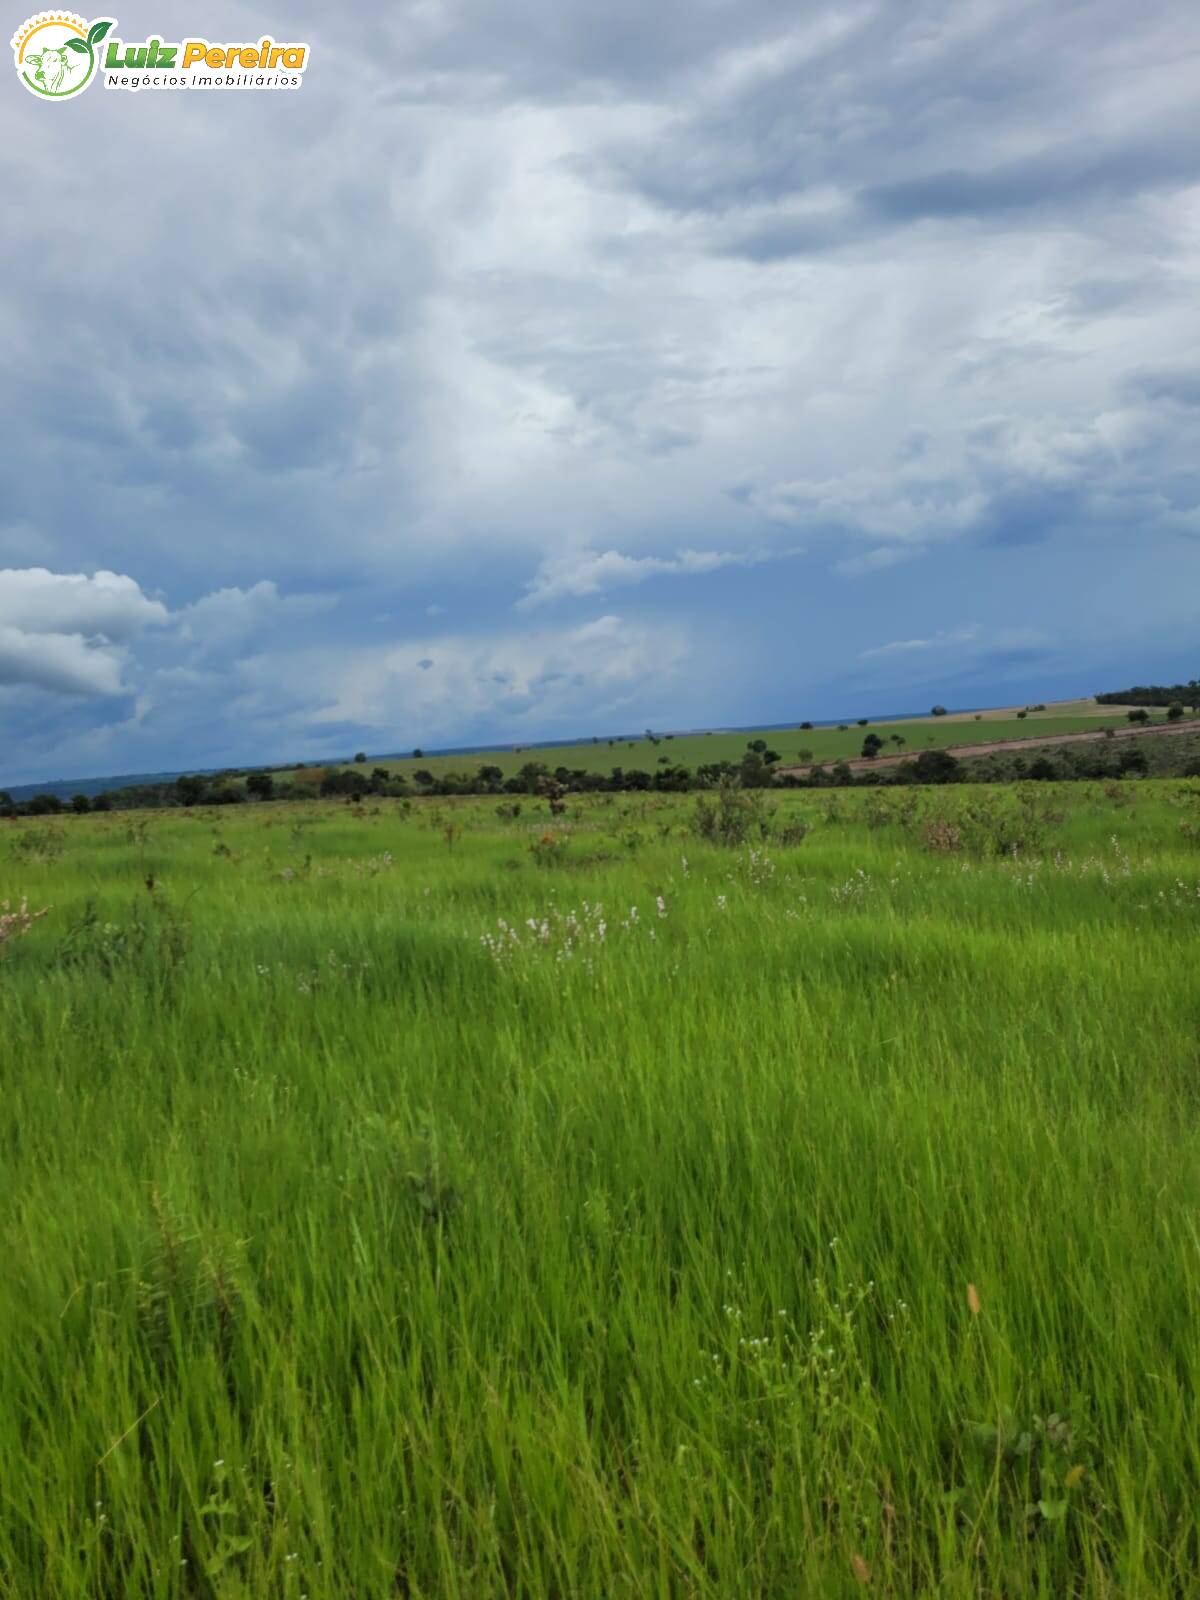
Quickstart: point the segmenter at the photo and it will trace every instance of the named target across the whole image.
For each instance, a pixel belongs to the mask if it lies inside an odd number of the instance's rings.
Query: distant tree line
[[[608,774],[529,760],[511,777],[494,764],[436,775],[428,769],[416,769],[411,779],[382,767],[318,768],[272,774],[265,771],[182,777],[169,782],[133,785],[89,798],[80,794],[67,801],[49,793],[18,803],[0,789],[0,817],[84,814],[118,809],[171,808],[308,800],[318,797],[356,803],[371,797],[402,799],[444,796],[532,797],[548,801],[552,811],[562,810],[569,795],[627,792],[677,793],[715,789],[730,783],[747,790],[790,788],[874,787],[975,782],[1110,780],[1148,776],[1200,776],[1200,738],[1150,736],[1133,742],[1104,739],[1088,743],[959,759],[944,750],[928,749],[894,766],[854,770],[844,761],[802,772],[776,772],[779,756],[760,740],[751,741],[741,760],[704,763],[693,770],[664,758],[656,771],[613,767]]]
[[[1094,697],[1099,704],[1163,707],[1170,707],[1174,704],[1190,707],[1194,712],[1200,712],[1200,680],[1193,678],[1187,682],[1170,685],[1142,685],[1123,690],[1098,694]]]

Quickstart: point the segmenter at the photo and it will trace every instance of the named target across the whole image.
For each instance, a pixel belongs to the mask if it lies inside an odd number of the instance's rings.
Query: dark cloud
[[[1178,582],[1119,596],[1105,638],[1127,625],[1145,642],[1171,637],[1200,553],[1200,474],[1192,434],[1200,394],[1193,189],[1200,162],[1193,72],[1200,18],[1175,0],[1065,0],[867,0],[787,9],[774,0],[614,0],[461,0],[372,14],[297,1],[287,25],[314,45],[310,79],[295,96],[89,95],[56,110],[17,93],[0,97],[0,169],[14,226],[1,239],[0,567],[124,575],[174,619],[103,645],[81,629],[6,623],[0,730],[12,770],[121,770],[397,743],[575,732],[593,721],[762,720],[771,699],[890,638],[934,638],[968,614],[994,642],[996,617],[1045,603],[1078,643],[1123,563],[1171,561]],[[242,8],[214,0],[209,34],[245,32]],[[975,653],[970,672],[1021,673],[1037,665]],[[347,73],[344,37],[361,24],[375,47]],[[1017,569],[1042,573],[1039,595],[1002,580]],[[990,572],[982,596],[966,557]]]
[[[1132,393],[1153,401],[1167,401],[1184,407],[1200,407],[1200,369],[1194,368],[1185,370],[1166,370],[1132,375],[1128,386]]]

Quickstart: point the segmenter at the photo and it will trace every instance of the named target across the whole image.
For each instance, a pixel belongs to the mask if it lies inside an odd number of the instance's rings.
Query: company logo
[[[115,22],[109,18],[97,19],[89,25],[80,17],[64,12],[40,13],[26,21],[11,40],[17,71],[25,87],[36,96],[52,99],[65,99],[77,94],[89,85],[96,74],[99,63],[98,47]]]
[[[112,34],[117,22],[112,17],[88,21],[67,12],[44,12],[28,19],[11,40],[17,72],[27,90],[43,99],[66,99],[79,93],[98,77],[108,89],[279,89],[299,87],[310,55],[307,43],[278,43],[266,35],[251,43],[216,43],[196,36],[180,42],[166,42],[157,36],[138,42],[127,42]]]

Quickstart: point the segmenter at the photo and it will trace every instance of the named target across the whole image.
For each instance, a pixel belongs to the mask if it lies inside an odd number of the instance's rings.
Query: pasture
[[[348,1600],[617,1600],[836,1600],[840,1595],[1177,1598],[1197,1593],[1200,1126],[1200,784],[1150,782],[795,793],[748,801],[724,845],[699,836],[695,797],[593,796],[554,818],[535,800],[271,805],[11,823],[0,832],[3,1254],[0,1282],[0,1594],[7,1600]],[[819,731],[769,740],[787,756],[835,736]]]
[[[437,779],[455,771],[474,774],[483,763],[498,766],[506,779],[513,776],[529,761],[541,762],[553,771],[556,767],[608,774],[615,767],[653,771],[658,764],[681,764],[690,768],[721,761],[740,762],[750,740],[761,739],[780,756],[784,767],[807,761],[829,762],[860,757],[864,738],[872,730],[884,740],[884,753],[914,756],[922,750],[974,743],[1129,727],[1122,708],[1106,715],[1081,705],[1067,712],[1029,712],[1025,719],[982,712],[979,720],[964,716],[928,717],[897,721],[849,722],[846,727],[788,728],[771,731],[719,730],[624,739],[597,738],[563,746],[533,746],[456,755],[437,754],[367,761],[412,780],[416,771],[427,770]]]

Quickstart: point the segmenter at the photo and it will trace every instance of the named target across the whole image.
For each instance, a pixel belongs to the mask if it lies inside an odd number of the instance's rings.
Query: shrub
[[[913,777],[920,783],[942,784],[959,781],[962,776],[961,763],[946,750],[929,749],[921,751],[913,765]]]
[[[693,815],[693,829],[700,837],[713,844],[738,848],[753,836],[765,838],[770,834],[771,818],[759,793],[745,791],[736,780],[724,778],[712,797],[702,794],[698,797]]]
[[[560,864],[566,855],[566,842],[563,837],[548,830],[530,844],[529,850],[538,866],[550,867]]]
[[[923,829],[923,837],[926,848],[934,853],[952,853],[961,849],[963,841],[961,830],[946,817],[933,817],[926,822]]]
[[[1167,710],[1167,717],[1168,721],[1177,721],[1182,719],[1184,715],[1184,707],[1178,700],[1170,704]]]

